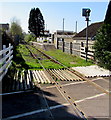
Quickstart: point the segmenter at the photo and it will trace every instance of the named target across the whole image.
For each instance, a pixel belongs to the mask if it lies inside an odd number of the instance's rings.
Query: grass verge
[[[34,69],[38,70],[43,69],[40,64],[39,65],[38,59],[33,59],[29,51],[26,47],[25,45],[21,44],[18,46],[17,46],[14,57],[14,61],[13,62],[18,69]],[[53,57],[57,60],[63,64],[68,67],[84,66],[88,66],[93,64],[93,62],[91,61],[86,62],[85,60],[80,58],[80,57],[73,55],[68,54],[63,52],[60,50],[45,51],[41,50],[44,52],[49,55]],[[36,56],[37,58],[39,57],[43,59],[40,60],[43,66],[47,69],[60,69],[64,68],[64,67],[58,64],[52,62],[48,59],[43,56],[39,53],[33,48],[31,48],[33,52]]]
[[[90,60],[87,62],[83,59],[77,56],[62,52],[61,50],[54,50],[50,51],[42,51],[51,56],[52,56],[57,60],[68,67],[72,67],[83,66],[88,66],[93,64],[93,61]]]

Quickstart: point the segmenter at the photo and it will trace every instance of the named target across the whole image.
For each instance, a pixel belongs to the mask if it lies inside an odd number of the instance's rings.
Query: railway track
[[[31,46],[34,48],[42,54],[44,55],[49,59],[55,63],[59,64],[63,66],[64,66],[64,68],[68,71],[67,74],[70,72],[70,73],[79,78],[79,80],[84,81],[86,81],[97,89],[105,93],[106,93],[106,94],[111,96],[110,92],[104,89],[104,88],[90,80],[75,70],[74,70],[70,68],[69,68],[61,63],[51,56],[48,55],[41,51],[36,48],[37,47]],[[57,72],[57,71],[56,69],[55,74],[53,70],[51,70],[53,71],[49,70],[49,73],[54,76],[57,78],[57,75],[59,73],[61,72]],[[60,80],[60,75],[63,73],[59,74],[59,78]],[[33,45],[33,44],[32,43],[32,45]],[[54,74],[52,74],[52,73],[53,73]],[[64,76],[65,76],[65,75],[64,74]],[[62,77],[62,79],[63,79],[63,78]],[[56,74],[56,73],[57,73],[57,74]]]
[[[57,81],[55,80],[64,80],[65,78],[66,76],[66,72],[68,71],[65,71],[64,77],[63,75],[63,71],[59,71],[55,70],[57,72],[55,76],[55,74],[53,70],[49,70],[45,69],[40,60],[40,58],[36,58],[36,54],[35,56],[28,46],[27,47],[29,50],[31,54],[34,59],[38,59],[39,62],[47,75],[50,77],[51,81],[53,81],[53,82],[55,85],[57,89],[60,93],[66,100],[71,106],[72,110],[73,108],[74,115],[76,112],[76,117],[77,115],[78,119],[81,119],[86,120],[86,116],[85,115],[82,111],[77,105],[74,100],[74,99],[71,98],[63,88],[61,84]],[[50,112],[50,117],[51,115],[53,120],[53,117],[51,112],[48,106],[48,110],[50,111],[49,114]],[[56,75],[60,72],[61,75],[62,73],[62,77],[61,76],[58,76]],[[58,77],[61,78],[60,77],[62,78],[60,79],[58,79]],[[56,62],[57,64],[59,63],[57,62]],[[50,59],[49,56],[48,58]],[[45,56],[47,56],[46,54]],[[54,59],[53,61],[55,61]],[[61,79],[63,78],[64,78],[64,79]],[[51,60],[52,62],[52,59]],[[77,79],[77,76],[76,77]]]
[[[41,86],[40,83],[45,84],[43,83],[47,83],[54,84],[57,89],[60,93],[67,101],[71,106],[75,115],[75,110],[78,117],[83,119],[86,120],[86,116],[82,110],[79,107],[74,100],[75,99],[68,95],[67,91],[65,91],[63,87],[58,80],[63,81],[85,81],[92,85],[103,92],[109,95],[109,92],[103,88],[101,86],[86,78],[76,71],[72,70],[73,69],[68,68],[53,58],[51,56],[47,55],[36,48],[32,46],[26,45],[26,47],[30,52],[30,53],[33,58],[38,60],[38,61],[41,65],[43,69],[44,70],[38,70],[40,71],[34,70],[29,70],[20,72],[22,73],[20,77],[19,72],[19,70],[15,75],[15,81],[17,81],[16,85],[19,88],[16,90],[21,91],[19,90],[29,91],[35,88],[35,86],[39,87],[41,90]],[[35,48],[38,51],[44,56],[44,54],[46,58],[49,59],[55,63],[62,65],[66,68],[64,69],[57,69],[59,70],[53,69],[45,69],[41,62],[42,58],[36,56],[38,55],[34,54],[32,50],[31,51],[31,47]],[[52,114],[49,106],[48,105],[46,98],[44,97],[44,93],[41,91],[39,91],[39,94],[41,94],[43,99],[44,105],[46,108],[50,117],[50,119],[54,120],[53,114]],[[18,83],[20,84],[17,85],[17,83]],[[19,81],[21,82],[18,82]]]
[[[70,68],[68,68],[61,63],[56,60],[48,55],[47,55],[39,50],[37,48],[36,50],[38,51],[42,54],[44,55],[49,59],[55,63],[59,64],[64,66],[66,68],[63,70],[52,70],[48,69],[48,70],[46,69],[42,66],[47,73],[47,74],[51,75],[54,80],[54,81],[52,80],[58,90],[62,95],[73,107],[74,110],[76,106],[76,108],[78,109],[75,110],[79,111],[79,116],[84,116],[84,113],[82,112],[81,111],[79,108],[77,108],[77,104],[75,103],[74,99],[71,98],[64,89],[60,83],[55,80],[60,80],[65,81],[63,80],[72,81],[70,80],[75,81],[73,80],[78,81],[85,81],[87,82],[97,89],[108,95],[111,95],[108,93],[110,92],[104,89],[104,88],[90,80],[86,78],[82,75],[76,71],[75,71]],[[41,65],[40,58],[39,60],[39,61]]]

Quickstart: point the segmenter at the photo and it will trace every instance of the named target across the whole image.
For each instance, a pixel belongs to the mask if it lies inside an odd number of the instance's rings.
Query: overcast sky
[[[85,19],[86,18],[82,17],[82,8],[89,8],[91,9],[90,24],[95,22],[99,22],[104,20],[106,12],[108,6],[108,2],[104,0],[104,2],[90,2],[84,1],[86,2],[81,2],[78,0],[78,2],[40,2],[24,2],[10,2],[0,2],[0,13],[2,17],[1,19],[0,17],[0,23],[8,23],[10,24],[13,18],[15,18],[19,20],[21,26],[26,33],[28,30],[28,22],[30,10],[35,7],[36,8],[37,6],[40,10],[44,18],[45,22],[45,27],[52,32],[56,31],[57,30],[62,30],[63,26],[63,19],[64,17],[64,22],[65,30],[74,31],[75,31],[76,23],[77,20],[77,24],[78,32],[87,26],[86,25]]]

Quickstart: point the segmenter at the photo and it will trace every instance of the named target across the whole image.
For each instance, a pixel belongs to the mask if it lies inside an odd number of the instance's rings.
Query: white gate
[[[3,50],[0,51],[0,82],[6,74],[8,70],[9,66],[10,68],[12,57],[13,59],[13,54],[12,56],[13,52],[13,49],[12,51],[13,47],[13,45],[12,47],[10,43],[9,45],[10,46],[6,48],[6,45],[3,45]]]

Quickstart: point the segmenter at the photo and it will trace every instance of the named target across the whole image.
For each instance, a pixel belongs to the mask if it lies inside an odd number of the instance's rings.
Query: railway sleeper
[[[6,88],[5,92],[12,92],[21,91],[25,91],[33,89],[38,85],[36,84],[54,84],[54,82],[51,77],[52,76],[55,80],[68,81],[79,81],[83,80],[81,79],[68,70],[66,69],[60,69],[58,70],[54,69],[50,69],[48,70],[38,70],[40,71],[34,70],[24,70],[20,71],[20,70],[15,71],[13,80],[4,86],[5,90]]]

